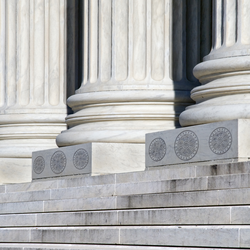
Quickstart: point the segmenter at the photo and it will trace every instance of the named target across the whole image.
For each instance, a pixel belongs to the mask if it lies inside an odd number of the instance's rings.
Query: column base
[[[113,143],[87,143],[78,145],[48,150],[33,152],[32,157],[32,180],[39,179],[50,178],[74,175],[88,174],[93,175],[99,175],[115,173],[119,173],[141,171],[145,170],[145,144]]]

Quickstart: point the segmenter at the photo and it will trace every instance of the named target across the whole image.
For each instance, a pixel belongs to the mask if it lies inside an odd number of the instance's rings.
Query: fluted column
[[[204,62],[197,65],[194,69],[194,74],[203,85],[193,89],[191,95],[192,99],[196,101],[196,105],[188,107],[185,112],[181,113],[180,119],[181,125],[186,126],[242,118],[250,118],[250,94],[249,90],[250,76],[250,31],[249,27],[250,21],[250,1],[246,0],[213,0],[213,43],[211,53],[204,58]]]
[[[65,31],[66,5],[65,0],[36,0],[32,1],[24,0],[0,0],[0,76],[0,181],[22,181],[30,179],[31,171],[31,155],[32,151],[52,148],[56,146],[55,141],[56,136],[66,127],[64,120],[67,113],[65,102]]]
[[[201,54],[209,48],[209,44],[200,46],[200,26],[201,9],[211,1],[183,0],[83,0],[83,46],[82,50],[83,68],[83,76],[81,87],[68,100],[68,105],[73,109],[74,113],[65,119],[70,130],[65,131],[57,137],[57,145],[62,146],[71,145],[88,142],[108,142],[143,143],[145,139],[145,133],[162,130],[172,129],[179,126],[178,119],[180,113],[193,102],[189,98],[190,90],[198,84],[192,73],[192,69],[200,60]],[[205,13],[205,17],[209,16]]]

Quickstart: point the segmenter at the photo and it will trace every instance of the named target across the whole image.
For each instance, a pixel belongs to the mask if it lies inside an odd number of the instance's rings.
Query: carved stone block
[[[234,120],[195,126],[147,134],[146,137],[146,167],[161,166],[174,164],[191,163],[226,160],[237,161],[244,161],[250,158],[250,119],[240,119],[238,120]]]

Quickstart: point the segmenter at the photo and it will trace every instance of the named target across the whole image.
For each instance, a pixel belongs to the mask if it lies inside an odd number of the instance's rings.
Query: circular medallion
[[[178,158],[184,161],[187,161],[191,159],[195,156],[197,152],[199,147],[199,143],[197,135],[193,132],[189,130],[187,130],[182,132],[177,136],[177,137],[175,141],[174,148],[176,154]]]
[[[165,141],[161,138],[156,138],[150,143],[149,150],[149,154],[150,158],[154,161],[159,161],[163,159],[166,154],[166,145]]]
[[[209,146],[212,152],[218,155],[220,155],[226,153],[230,148],[232,144],[232,137],[230,132],[227,128],[223,127],[219,127],[212,132],[209,138]]]
[[[73,163],[76,168],[80,170],[84,169],[87,165],[89,161],[89,157],[87,151],[84,149],[78,149],[75,153],[73,157]]]
[[[33,165],[33,169],[36,174],[40,174],[44,171],[45,165],[45,161],[43,157],[41,156],[39,156],[34,160]]]
[[[57,151],[52,155],[50,163],[51,169],[55,174],[59,174],[63,172],[66,166],[67,159],[66,158],[65,154],[61,151]]]

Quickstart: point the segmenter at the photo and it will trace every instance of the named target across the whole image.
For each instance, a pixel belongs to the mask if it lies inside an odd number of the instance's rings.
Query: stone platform
[[[113,174],[96,176],[86,176],[65,177],[60,179],[36,180],[31,183],[0,185],[0,249],[20,249],[24,250],[43,249],[84,249],[141,250],[222,249],[229,249],[250,248],[250,162],[242,162],[229,164],[209,165],[170,166],[166,168],[160,167],[141,172]]]
[[[204,162],[213,161],[218,162],[233,161],[237,162],[246,161],[250,158],[250,119],[237,119],[239,120],[234,120],[208,124],[188,127],[189,128],[183,128],[147,134],[146,137],[146,167],[164,166],[165,165],[197,163],[204,164]]]
[[[33,152],[32,155],[32,179],[38,179],[85,174],[95,175],[99,175],[111,173],[119,173],[126,172],[143,171],[145,168],[145,144],[115,143],[87,143],[74,146],[65,147]]]

